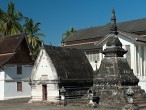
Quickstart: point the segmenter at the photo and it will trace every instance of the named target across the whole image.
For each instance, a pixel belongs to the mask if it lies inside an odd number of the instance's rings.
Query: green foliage
[[[69,37],[75,32],[77,31],[72,27],[73,28],[68,29],[63,35],[63,40],[67,39]]]
[[[41,29],[39,27],[41,23],[34,23],[33,20],[23,16],[21,13],[21,12],[15,10],[15,4],[12,2],[11,1],[8,5],[8,7],[6,11],[5,11],[0,8],[0,36],[4,35],[2,36],[14,35],[22,33],[26,33],[27,35],[30,46],[32,49],[34,55],[36,56],[38,53],[42,44],[42,40],[38,37],[42,36],[46,36],[44,34],[40,33],[37,32]],[[23,20],[25,21],[24,26],[21,21]]]
[[[15,6],[13,2],[11,2],[8,4],[8,8],[6,12],[4,11],[0,8],[0,17],[1,15],[0,22],[1,26],[0,27],[0,33],[4,35],[14,35],[20,33],[22,33],[22,26],[20,22],[22,19],[22,14],[19,12],[15,10]]]
[[[25,24],[23,25],[25,33],[27,34],[28,40],[30,45],[31,45],[34,55],[37,56],[38,52],[39,54],[40,47],[41,47],[43,42],[42,41],[39,37],[44,37],[45,35],[41,33],[39,33],[37,32],[41,29],[39,27],[41,23],[33,23],[35,22],[31,19],[27,18],[25,18]]]

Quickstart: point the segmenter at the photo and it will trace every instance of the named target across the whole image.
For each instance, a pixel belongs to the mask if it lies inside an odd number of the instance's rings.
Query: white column
[[[146,80],[146,47],[144,45],[144,76]]]
[[[130,45],[131,55],[131,69],[133,69],[134,74],[137,75],[137,69],[136,65],[137,67],[136,62],[136,46],[133,44]]]

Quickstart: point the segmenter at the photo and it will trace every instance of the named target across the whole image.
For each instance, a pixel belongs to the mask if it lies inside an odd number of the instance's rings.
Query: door
[[[47,100],[47,85],[42,85],[42,98],[43,100]]]

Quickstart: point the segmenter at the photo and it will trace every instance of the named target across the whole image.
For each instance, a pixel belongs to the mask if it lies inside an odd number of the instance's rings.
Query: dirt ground
[[[120,110],[117,108],[112,109],[114,108],[110,107],[112,108],[105,108],[97,106],[97,108],[93,108],[83,105],[85,106],[80,106],[74,105],[76,106],[70,105],[65,106],[55,105],[44,103],[28,103],[29,99],[30,98],[23,98],[21,99],[14,99],[10,100],[0,101],[0,110]],[[143,103],[141,103],[140,110],[146,110],[146,103],[141,104]]]
[[[26,103],[30,100],[26,98],[23,99],[17,99],[2,101],[0,101],[0,110],[96,110],[94,109],[101,110],[117,110],[119,109],[102,108],[98,107],[96,108],[92,108],[85,106],[84,107],[82,106],[83,107],[79,106],[74,106],[68,105],[64,107],[65,106],[61,106],[57,105],[59,106],[43,103]]]

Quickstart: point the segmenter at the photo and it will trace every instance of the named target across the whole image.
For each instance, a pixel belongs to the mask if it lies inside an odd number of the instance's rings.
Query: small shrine
[[[102,52],[105,56],[101,62],[100,68],[94,78],[94,90],[96,95],[100,100],[99,99],[99,104],[105,106],[113,106],[111,107],[118,106],[122,106],[126,105],[127,101],[126,100],[126,92],[129,87],[134,91],[134,99],[143,97],[145,94],[144,90],[143,90],[138,86],[139,80],[133,73],[133,71],[130,67],[126,58],[125,58],[122,56],[128,52],[122,48],[122,44],[119,39],[118,36],[117,26],[116,21],[115,11],[114,10],[112,11],[111,24],[110,31],[108,41],[107,39],[106,48]]]

